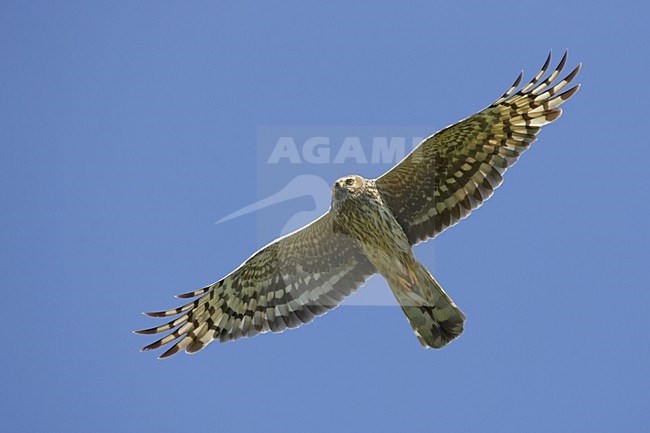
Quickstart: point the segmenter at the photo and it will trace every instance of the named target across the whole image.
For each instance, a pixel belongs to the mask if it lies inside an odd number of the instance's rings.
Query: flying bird
[[[523,72],[503,95],[485,109],[426,138],[398,164],[376,179],[366,179],[358,175],[342,177],[333,184],[330,209],[315,221],[263,247],[227,276],[201,289],[176,296],[195,299],[174,309],[144,314],[154,317],[175,317],[163,325],[135,332],[139,334],[168,333],[141,350],[153,350],[173,343],[159,358],[166,358],[184,349],[188,353],[197,352],[213,341],[225,342],[268,332],[280,332],[309,322],[337,306],[376,272],[384,277],[423,347],[440,349],[462,333],[466,317],[422,264],[414,256],[412,245],[435,237],[467,216],[489,198],[502,181],[503,174],[536,139],[541,127],[557,119],[562,112],[559,106],[579,90],[579,84],[561,93],[579,72],[580,64],[563,79],[557,80],[566,62],[566,52],[556,68],[544,79],[551,58],[550,53],[541,69],[530,82],[517,91]]]

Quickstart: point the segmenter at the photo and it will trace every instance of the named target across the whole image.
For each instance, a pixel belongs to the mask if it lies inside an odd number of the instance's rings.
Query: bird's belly
[[[356,236],[358,244],[368,259],[383,276],[392,273],[402,273],[406,272],[406,268],[405,264],[413,255],[409,242],[401,227],[392,215],[383,212],[373,215],[373,218],[368,218],[364,225],[365,229]]]

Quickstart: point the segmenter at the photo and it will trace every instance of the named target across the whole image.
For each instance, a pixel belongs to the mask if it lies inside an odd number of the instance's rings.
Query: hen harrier
[[[141,334],[170,333],[142,349],[155,349],[177,341],[159,357],[168,357],[184,349],[188,353],[197,352],[214,340],[224,342],[267,332],[278,332],[301,325],[337,306],[370,276],[378,272],[385,278],[423,347],[440,348],[462,333],[465,316],[421,263],[414,257],[412,246],[429,238],[433,238],[466,217],[486,200],[501,183],[503,174],[535,140],[540,127],[557,119],[563,113],[558,107],[578,90],[579,84],[560,94],[579,72],[581,64],[559,82],[555,81],[566,62],[566,52],[555,70],[540,83],[550,63],[550,53],[540,72],[526,85],[515,93],[522,77],[521,72],[513,84],[499,99],[483,110],[428,137],[397,165],[377,179],[366,179],[357,175],[343,177],[333,184],[330,210],[308,225],[265,246],[224,278],[201,289],[176,296],[180,298],[198,298],[175,309],[144,314],[155,317],[180,316],[160,326],[135,332]]]

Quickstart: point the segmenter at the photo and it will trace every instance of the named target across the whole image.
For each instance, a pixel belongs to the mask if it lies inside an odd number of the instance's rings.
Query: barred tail
[[[441,348],[460,335],[463,331],[465,316],[449,297],[429,272],[419,262],[415,261],[409,265],[415,281],[411,283],[399,278],[390,283],[391,288],[422,346],[426,348]]]

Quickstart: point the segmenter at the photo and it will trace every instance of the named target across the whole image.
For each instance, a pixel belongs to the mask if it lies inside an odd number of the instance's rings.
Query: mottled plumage
[[[412,245],[434,237],[466,216],[488,199],[502,181],[502,175],[535,140],[540,127],[558,118],[562,112],[558,107],[578,90],[578,85],[560,93],[579,71],[580,65],[560,81],[555,82],[567,60],[565,53],[556,69],[542,81],[550,62],[550,54],[539,73],[516,93],[522,74],[504,95],[485,109],[428,137],[410,154],[392,169],[377,179],[369,180],[356,175],[341,178],[333,185],[331,209],[314,222],[293,233],[278,239],[257,252],[229,275],[205,288],[178,296],[196,299],[173,310],[145,314],[155,317],[179,316],[160,326],[135,332],[142,334],[169,333],[143,350],[155,349],[174,342],[160,357],[164,358],[183,350],[193,354],[215,339],[223,342],[270,331],[275,332],[297,327],[339,305],[343,298],[356,290],[372,274],[379,273],[386,279],[423,347],[442,347],[462,332],[465,317],[427,270],[413,256]]]

